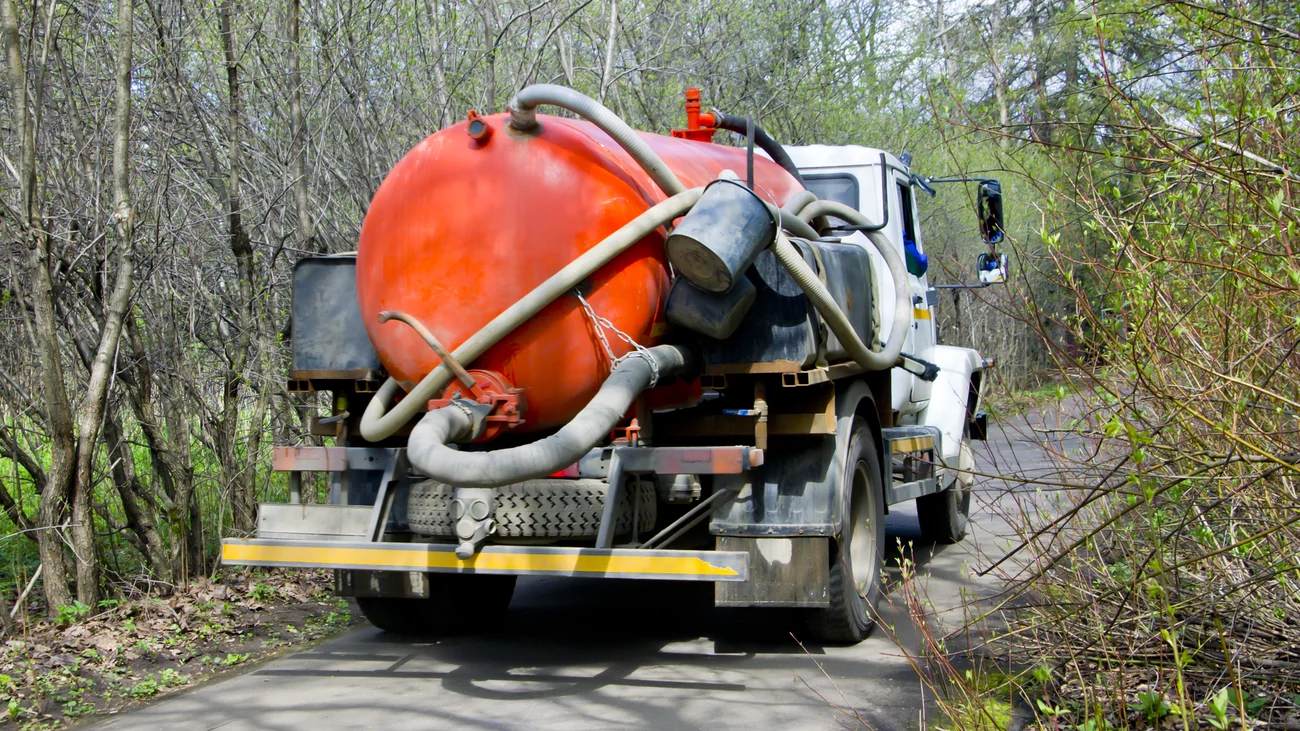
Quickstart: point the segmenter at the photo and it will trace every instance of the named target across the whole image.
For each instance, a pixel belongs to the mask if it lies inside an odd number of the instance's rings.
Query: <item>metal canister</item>
[[[776,224],[768,208],[754,192],[738,181],[722,178],[710,183],[699,201],[666,240],[667,257],[677,272],[701,290],[716,293],[729,292],[743,276],[758,254],[771,243],[776,233]]]

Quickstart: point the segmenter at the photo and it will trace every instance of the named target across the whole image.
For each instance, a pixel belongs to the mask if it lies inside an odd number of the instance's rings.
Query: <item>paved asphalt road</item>
[[[924,692],[901,647],[882,629],[856,647],[800,647],[789,638],[779,611],[718,610],[711,606],[712,586],[681,583],[539,579],[521,581],[510,609],[508,626],[492,634],[427,642],[394,639],[366,625],[324,643],[103,722],[100,729],[584,729],[638,728],[659,729],[727,728],[770,729],[859,727],[859,719],[832,706],[850,707],[874,729],[921,729]],[[960,545],[915,551],[927,594],[949,624],[960,618],[963,589],[985,594],[994,588],[988,580],[975,581],[970,572],[1005,552],[1009,533],[1000,506],[1028,492],[1015,481],[983,480],[977,485],[970,537]],[[977,464],[987,474],[1043,474],[1057,467],[1023,419],[1003,429],[994,427]],[[896,541],[918,537],[914,508],[909,504],[895,507],[888,518],[892,561],[900,556]],[[895,626],[902,647],[916,648],[906,613],[895,595],[893,604],[882,606],[885,623]]]

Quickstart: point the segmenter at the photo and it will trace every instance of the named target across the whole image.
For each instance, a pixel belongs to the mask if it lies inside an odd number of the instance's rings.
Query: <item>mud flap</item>
[[[729,607],[825,607],[829,605],[828,587],[829,537],[767,538],[722,536],[717,539],[717,550],[727,552],[743,552],[748,556],[749,578],[746,582],[720,582],[715,584],[715,605]]]

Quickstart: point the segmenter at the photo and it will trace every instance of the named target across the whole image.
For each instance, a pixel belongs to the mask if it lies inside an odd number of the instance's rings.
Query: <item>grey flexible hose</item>
[[[902,257],[881,231],[881,224],[873,223],[867,216],[856,209],[839,202],[819,199],[805,206],[800,212],[799,217],[806,222],[822,216],[830,215],[862,227],[861,233],[865,234],[885,260],[894,284],[896,305],[890,342],[892,343],[900,328],[909,330],[912,305],[909,275]],[[890,352],[892,348],[886,347],[885,352]]]
[[[896,363],[910,325],[912,308],[909,275],[902,257],[881,231],[882,223],[872,222],[866,215],[854,208],[839,202],[820,199],[810,203],[800,211],[799,216],[802,220],[809,221],[828,215],[837,217],[852,224],[864,227],[864,233],[884,259],[889,270],[895,291],[895,307],[890,339],[880,355],[887,356]],[[885,222],[888,218],[888,210],[886,206]]]
[[[491,451],[474,452],[454,450],[450,444],[472,438],[475,425],[469,412],[454,405],[427,413],[413,430],[408,443],[407,456],[412,466],[431,479],[458,487],[495,487],[544,476],[574,464],[608,436],[610,431],[622,420],[636,398],[650,385],[653,370],[648,358],[654,358],[660,378],[681,373],[693,364],[691,353],[677,346],[661,345],[628,357],[615,367],[593,399],[570,421],[553,435],[522,446]]]
[[[798,216],[792,214],[783,208],[777,208],[769,202],[767,206],[774,220],[779,221],[779,228],[784,228],[800,238],[815,239],[819,238],[819,233],[808,223]]]
[[[817,196],[808,190],[802,190],[792,195],[786,202],[781,210],[784,215],[791,216],[798,216],[805,207],[818,200]]]
[[[536,108],[543,104],[557,106],[572,112],[591,122],[608,134],[635,160],[667,195],[676,195],[687,190],[675,174],[638,134],[618,116],[595,100],[570,88],[552,84],[534,84],[516,93],[509,106],[511,116],[510,127],[520,131],[529,131],[537,126]]]
[[[501,313],[452,352],[455,359],[464,364],[469,364],[564,293],[572,289],[614,258],[661,226],[684,214],[699,200],[704,188],[693,188],[658,203],[575,259]],[[387,409],[401,386],[392,378],[387,379],[372,399],[363,414],[360,426],[361,437],[373,442],[388,438],[425,408],[427,401],[443,391],[453,377],[450,369],[440,362],[395,408]]]
[[[888,341],[881,352],[871,351],[857,335],[852,325],[826,288],[783,232],[779,232],[772,246],[773,253],[786,268],[854,360],[866,370],[887,370],[898,364],[905,338],[910,329],[911,303],[906,270],[902,266],[899,256],[885,240],[877,240],[874,232],[870,235],[890,268],[895,282],[896,303],[892,330]]]

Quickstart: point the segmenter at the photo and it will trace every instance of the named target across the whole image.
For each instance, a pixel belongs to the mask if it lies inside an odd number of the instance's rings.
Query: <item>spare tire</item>
[[[495,535],[501,538],[579,538],[594,537],[598,534],[608,483],[597,479],[534,479],[497,488],[496,506],[493,518],[497,527]],[[454,487],[432,480],[425,480],[411,486],[408,503],[408,524],[413,533],[432,536],[454,536],[453,523],[450,512]],[[637,506],[638,534],[650,531],[655,525],[657,503],[653,484],[632,478],[624,486],[624,494],[615,512],[614,535],[629,535],[632,531],[633,501],[627,498],[634,495]]]

